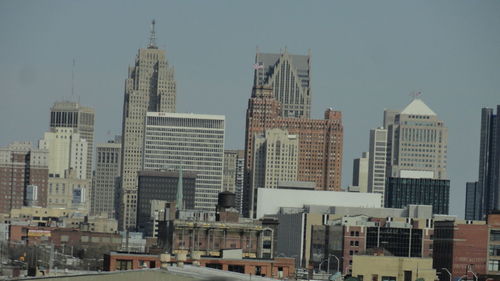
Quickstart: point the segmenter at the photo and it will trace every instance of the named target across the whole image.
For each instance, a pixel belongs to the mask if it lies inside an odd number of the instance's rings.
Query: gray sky
[[[477,180],[478,168],[480,107],[492,107],[500,103],[500,1],[371,1],[164,1],[0,1],[0,146],[16,140],[38,140],[48,128],[49,108],[54,101],[71,97],[71,60],[76,59],[75,91],[81,103],[96,108],[96,141],[102,142],[121,131],[124,81],[128,65],[133,63],[138,48],[146,46],[151,18],[157,21],[157,44],[166,49],[169,62],[176,70],[178,111],[227,115],[226,148],[244,148],[245,112],[252,85],[252,66],[257,45],[262,52],[277,52],[286,46],[291,53],[306,54],[309,47],[312,52],[313,117],[321,119],[325,108],[332,107],[343,112],[344,136],[343,186],[350,184],[352,177],[352,160],[368,149],[369,129],[382,125],[383,108],[403,109],[411,100],[409,93],[418,90],[423,91],[422,99],[444,120],[449,129],[448,171],[451,181],[451,213],[463,217],[465,182]]]

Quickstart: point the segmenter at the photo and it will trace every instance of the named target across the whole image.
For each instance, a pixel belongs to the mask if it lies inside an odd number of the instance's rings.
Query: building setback
[[[109,218],[115,218],[117,214],[115,209],[116,205],[117,190],[116,189],[119,178],[121,165],[121,137],[119,136],[105,143],[97,144],[96,147],[96,168],[93,180],[91,207],[91,214],[97,214],[106,213]]]
[[[385,208],[401,208],[411,204],[429,205],[433,205],[433,214],[448,214],[449,208],[449,200],[450,180],[442,180],[422,178],[403,178],[389,177],[387,182],[385,202]]]
[[[155,22],[153,21],[149,45],[145,48],[139,49],[134,66],[129,67],[128,76],[125,82],[123,116],[122,121],[121,186],[120,229],[127,229],[136,225],[137,191],[137,173],[142,169],[143,147],[146,112],[175,112],[176,104],[176,83],[174,79],[174,69],[167,63],[165,51],[158,48],[155,41],[156,37],[154,27]]]
[[[196,173],[195,209],[214,211],[217,203],[217,194],[222,191],[223,177],[223,170],[225,117],[221,115],[213,115],[174,113],[148,112],[146,118],[143,166],[144,170],[169,169],[177,169],[182,166],[182,170]]]
[[[153,200],[160,200],[165,203],[175,202],[177,198],[177,193],[179,182],[179,171],[155,170],[145,170],[138,173],[138,194],[137,225],[138,231],[143,232],[148,237],[153,236],[151,224],[152,223],[155,211],[158,212],[164,210],[160,207],[158,211],[152,203]],[[195,205],[195,195],[196,175],[191,172],[182,172],[182,204],[185,209],[194,209]],[[165,207],[164,203],[161,207]]]
[[[281,103],[273,97],[273,89],[269,87],[254,87],[247,111],[245,147],[245,174],[246,180],[244,192],[244,200],[243,207],[245,216],[250,216],[253,191],[251,179],[254,171],[254,149],[255,135],[260,134],[269,129],[278,128],[288,130],[288,134],[298,135],[299,141],[298,174],[297,180],[315,182],[318,190],[340,190],[341,182],[341,172],[343,137],[343,129],[341,117],[341,113],[332,109],[325,110],[325,120],[316,120],[301,118],[291,118],[281,117]]]
[[[28,205],[46,207],[47,201],[48,169],[48,151],[45,150],[33,149],[31,143],[27,142],[15,142],[5,147],[0,147],[0,213],[8,213],[13,209],[18,209],[25,205],[27,199],[30,201]],[[31,194],[31,198],[27,198],[27,189]]]

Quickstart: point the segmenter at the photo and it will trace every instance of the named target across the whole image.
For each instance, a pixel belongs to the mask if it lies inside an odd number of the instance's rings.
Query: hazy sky
[[[327,106],[342,111],[344,128],[343,187],[352,181],[352,160],[368,149],[369,129],[381,125],[384,108],[402,109],[411,101],[410,92],[422,90],[422,98],[449,127],[448,172],[451,182],[451,213],[463,216],[465,197],[465,182],[477,180],[478,168],[480,109],[500,105],[500,1],[371,1],[169,1],[0,1],[0,146],[16,140],[38,140],[48,128],[49,108],[54,101],[71,98],[71,60],[76,59],[75,92],[83,105],[94,107],[96,111],[96,141],[102,142],[121,132],[124,80],[127,75],[127,66],[133,63],[138,49],[147,45],[151,18],[156,19],[158,46],[166,49],[169,63],[176,68],[177,111],[226,115],[226,148],[244,148],[245,112],[252,85],[252,66],[257,45],[264,52],[278,52],[286,46],[291,53],[306,54],[309,48],[312,52],[312,110],[314,118],[321,118]]]

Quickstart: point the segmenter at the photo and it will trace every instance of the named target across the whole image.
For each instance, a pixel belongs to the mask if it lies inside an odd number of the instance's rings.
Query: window
[[[500,271],[500,265],[499,260],[490,260],[488,264],[488,271]]]
[[[500,241],[500,230],[491,230],[490,235],[490,241]]]

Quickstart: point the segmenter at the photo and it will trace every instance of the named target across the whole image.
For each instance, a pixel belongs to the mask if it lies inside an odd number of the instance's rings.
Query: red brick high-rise
[[[246,178],[243,207],[245,216],[252,216],[251,207],[255,194],[250,181],[253,168],[253,152],[255,134],[265,132],[265,130],[274,128],[287,129],[289,134],[299,135],[299,143],[298,181],[316,182],[316,189],[338,191],[341,187],[341,176],[343,145],[343,129],[341,117],[341,112],[330,109],[325,110],[325,120],[316,120],[304,118],[293,118],[281,117],[281,103],[274,98],[272,88],[265,86],[255,86],[252,92],[247,111],[245,149],[245,160]]]
[[[10,209],[18,209],[25,205],[25,200],[29,199],[26,193],[29,185],[32,189],[36,185],[36,197],[31,204],[42,207],[46,207],[47,199],[48,169],[48,152],[44,150],[33,149],[30,143],[14,143],[6,147],[0,148],[0,213],[10,213]]]

